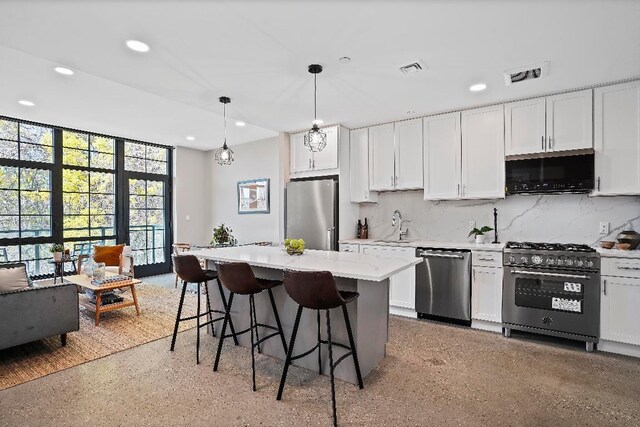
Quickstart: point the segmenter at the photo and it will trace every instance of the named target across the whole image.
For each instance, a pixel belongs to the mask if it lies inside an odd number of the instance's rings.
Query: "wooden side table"
[[[77,271],[76,264],[77,258],[69,256],[68,257],[64,257],[59,261],[53,260],[49,260],[48,263],[54,265],[54,285],[57,281],[57,278],[60,277],[62,283],[64,283],[64,265],[67,263],[71,263],[73,268],[73,273],[77,275]]]

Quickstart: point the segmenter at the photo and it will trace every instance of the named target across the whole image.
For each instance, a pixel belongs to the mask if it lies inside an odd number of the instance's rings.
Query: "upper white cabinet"
[[[504,142],[504,114],[503,105],[494,106],[466,111],[462,112],[462,176],[461,197],[465,199],[492,199],[505,197],[505,165]]]
[[[423,118],[423,130],[424,196],[425,200],[443,200],[460,198],[461,175],[461,143],[460,112]]]
[[[377,202],[377,193],[370,191],[369,186],[369,128],[355,129],[350,132],[350,148],[349,152],[350,172],[350,201],[354,203],[373,202]]]
[[[596,188],[593,195],[640,195],[640,81],[626,83],[594,89],[595,168]]]
[[[545,98],[537,98],[533,99],[505,104],[505,155],[517,155],[537,153],[545,151],[546,132],[545,121]]]
[[[290,171],[292,174],[316,171],[332,170],[337,169],[339,165],[338,160],[339,149],[338,144],[338,127],[331,127],[321,129],[326,132],[327,138],[327,142],[326,146],[321,152],[313,153],[304,145],[304,136],[306,132],[294,134],[290,135]]]
[[[505,155],[519,155],[593,148],[592,122],[593,124],[592,90],[586,90],[504,104],[505,126]]]
[[[423,187],[423,165],[422,161],[423,153],[423,139],[422,118],[409,120],[395,123],[395,189],[399,190],[406,189],[417,189]]]
[[[393,190],[395,186],[394,150],[394,123],[371,127],[368,129],[369,133],[369,180],[370,190],[376,191],[387,190]]]

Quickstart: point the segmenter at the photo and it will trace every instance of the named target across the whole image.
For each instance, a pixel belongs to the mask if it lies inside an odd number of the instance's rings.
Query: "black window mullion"
[[[63,133],[61,129],[54,129],[53,137],[54,145],[54,165],[51,178],[52,200],[51,212],[52,216],[52,235],[54,242],[63,243],[63,223],[63,169],[62,165],[63,161]]]

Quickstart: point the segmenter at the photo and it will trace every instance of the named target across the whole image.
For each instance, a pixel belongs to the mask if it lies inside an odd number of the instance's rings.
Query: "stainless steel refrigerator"
[[[337,181],[330,179],[323,179],[319,180],[313,180],[293,181],[288,184],[286,190],[286,229],[285,234],[287,238],[299,238],[305,241],[307,249],[336,250],[337,246],[338,190]]]

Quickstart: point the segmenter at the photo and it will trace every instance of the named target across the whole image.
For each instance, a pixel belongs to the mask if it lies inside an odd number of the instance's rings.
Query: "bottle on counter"
[[[362,220],[358,219],[357,226],[356,238],[359,239],[363,238],[362,237],[363,226],[361,221]]]
[[[360,238],[364,239],[368,239],[368,231],[369,227],[368,226],[367,219],[365,216],[364,224],[362,227],[362,234],[361,232],[362,237]]]

